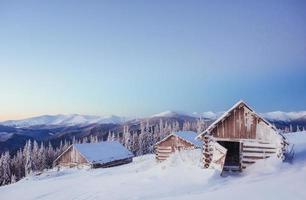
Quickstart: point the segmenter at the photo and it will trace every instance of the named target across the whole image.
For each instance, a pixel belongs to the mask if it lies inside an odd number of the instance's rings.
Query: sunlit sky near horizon
[[[59,1],[0,1],[0,120],[16,119],[45,114],[71,113],[101,115],[145,116],[168,110],[189,112],[218,111],[226,110],[239,99],[243,99],[259,112],[264,112],[278,110],[289,111],[306,110],[306,1],[181,1]]]

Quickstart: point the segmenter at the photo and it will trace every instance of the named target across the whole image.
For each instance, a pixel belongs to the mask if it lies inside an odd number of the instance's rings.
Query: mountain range
[[[7,126],[7,127],[24,128],[36,126],[75,126],[79,125],[100,124],[121,124],[133,120],[138,120],[135,118],[130,118],[113,115],[109,116],[101,116],[87,115],[73,114],[67,115],[59,114],[57,115],[45,115],[29,118],[18,120],[9,120],[1,122],[0,121],[0,125]],[[262,116],[271,122],[283,122],[288,123],[296,121],[306,121],[306,111],[291,112],[273,111],[275,112],[260,113]],[[187,113],[175,111],[165,111],[146,118],[167,117],[175,117],[182,116],[196,118],[201,118],[209,120],[215,120],[224,113],[222,112],[213,112],[211,111],[199,113]]]
[[[178,122],[181,128],[184,122],[195,122],[200,118],[209,124],[218,118],[224,112],[183,113],[185,112],[170,111],[166,111],[144,118],[128,118],[116,116],[97,116],[73,114],[71,115],[45,115],[19,120],[12,120],[0,122],[0,153],[8,150],[13,152],[24,146],[26,140],[30,139],[45,142],[51,141],[55,144],[62,140],[71,140],[74,138],[80,138],[87,137],[91,135],[95,135],[104,140],[107,139],[109,132],[122,133],[124,124],[129,126],[130,131],[137,132],[140,130],[140,123],[144,120],[149,120],[150,125],[154,126],[159,123],[162,118],[165,123],[174,123]],[[260,114],[277,127],[277,128],[288,131],[295,131],[299,129],[306,129],[306,111],[294,112],[286,112],[277,111],[273,112],[263,113]]]
[[[19,120],[10,120],[2,122],[0,122],[1,125],[20,128],[35,126],[43,125],[54,126],[73,126],[78,125],[99,124],[120,124],[124,122],[125,122],[126,118],[113,115],[109,116],[103,116],[86,115],[74,114],[66,115],[60,114],[58,115],[44,115],[25,119]]]

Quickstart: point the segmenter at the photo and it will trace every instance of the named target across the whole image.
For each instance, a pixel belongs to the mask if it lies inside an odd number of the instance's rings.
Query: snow
[[[60,200],[75,199],[81,200],[101,199],[124,200],[139,200],[143,199],[150,200],[195,200],[212,199],[216,200],[223,199],[241,199],[256,200],[260,199],[297,200],[306,200],[306,132],[299,132],[287,134],[288,140],[295,144],[295,158],[292,164],[280,162],[280,160],[275,158],[260,161],[248,168],[242,173],[222,177],[213,170],[205,170],[200,167],[200,162],[199,158],[201,154],[200,150],[187,151],[174,154],[167,161],[160,163],[155,162],[154,155],[148,155],[134,158],[133,163],[116,167],[103,169],[62,169],[59,171],[53,170],[47,171],[38,176],[31,176],[11,185],[0,187],[0,200],[15,199],[31,200],[35,199],[50,200],[56,199]]]
[[[110,142],[91,143],[75,144],[73,145],[89,162],[94,163],[101,163],[101,164],[110,162],[112,161],[124,159],[133,157],[133,154],[129,151],[117,141],[108,141]]]
[[[26,127],[40,125],[65,125],[69,126],[85,124],[92,124],[96,123],[100,124],[115,123],[121,123],[125,122],[125,118],[112,115],[110,116],[102,116],[84,115],[74,114],[68,115],[64,115],[60,114],[62,115],[44,115],[25,119],[19,120],[10,120],[2,122],[0,124],[8,126],[19,127]]]

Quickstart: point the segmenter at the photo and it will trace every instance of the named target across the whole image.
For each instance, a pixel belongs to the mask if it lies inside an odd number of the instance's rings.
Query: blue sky
[[[242,98],[260,112],[279,110],[289,111],[306,110],[306,1],[143,1],[11,1],[0,1],[0,119],[20,118],[42,114],[73,113],[103,115],[113,114],[129,116],[148,115],[166,110],[176,110],[188,112],[216,111],[225,110],[238,100]]]

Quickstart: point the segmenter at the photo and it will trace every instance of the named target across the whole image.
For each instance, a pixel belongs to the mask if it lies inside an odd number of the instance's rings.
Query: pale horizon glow
[[[306,110],[306,5],[305,1],[257,1],[251,2],[237,1],[229,3],[228,1],[155,1],[151,2],[143,1],[91,1],[87,3],[83,1],[47,1],[39,2],[30,0],[26,2],[0,1],[0,8],[0,121],[14,119],[19,119],[48,114],[70,114],[134,116],[148,116],[168,110],[190,112],[221,111],[229,108],[238,100],[243,99],[258,112]]]

